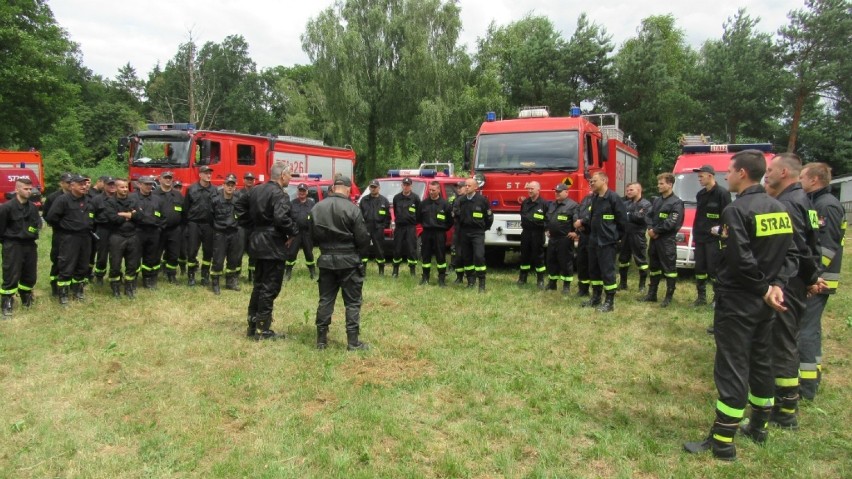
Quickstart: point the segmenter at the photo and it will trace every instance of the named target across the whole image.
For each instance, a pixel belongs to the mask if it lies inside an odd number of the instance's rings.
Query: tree
[[[605,85],[610,81],[612,64],[611,54],[614,48],[611,39],[611,35],[607,34],[606,29],[588,20],[586,13],[581,13],[577,21],[577,28],[565,47],[561,57],[562,72],[559,76],[565,79],[571,96],[569,100],[579,105],[580,101],[600,102],[603,98]]]

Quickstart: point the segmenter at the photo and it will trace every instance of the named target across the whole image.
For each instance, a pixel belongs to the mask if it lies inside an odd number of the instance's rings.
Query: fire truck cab
[[[41,195],[44,190],[44,171],[42,158],[39,152],[33,151],[19,152],[2,150],[0,154],[0,204],[14,196],[15,192],[15,183],[18,178],[27,177],[33,182],[33,194],[30,201],[41,207]]]

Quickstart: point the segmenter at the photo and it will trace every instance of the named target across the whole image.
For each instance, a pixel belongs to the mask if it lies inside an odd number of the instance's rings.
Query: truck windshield
[[[673,190],[675,195],[677,195],[680,199],[686,203],[696,204],[696,197],[698,192],[702,187],[699,182],[698,173],[693,173],[682,173],[675,176],[675,182]],[[715,174],[717,184],[727,189],[728,186],[725,178],[725,174],[720,172]]]
[[[475,166],[476,170],[529,170],[548,169],[573,170],[578,169],[579,145],[579,136],[577,131],[551,131],[549,132],[525,132],[482,135],[478,140]]]
[[[380,193],[388,199],[388,201],[392,201],[395,195],[402,192],[402,178],[397,179],[382,179],[378,180],[380,185]],[[423,198],[426,190],[426,182],[420,181],[414,181],[412,185],[412,193],[421,198]],[[369,195],[369,189],[367,189],[362,193],[361,197]]]
[[[136,146],[132,160],[133,166],[152,166],[175,167],[188,166],[189,162],[189,148],[190,144],[189,140],[180,140],[173,138],[154,138],[148,137],[141,138]]]

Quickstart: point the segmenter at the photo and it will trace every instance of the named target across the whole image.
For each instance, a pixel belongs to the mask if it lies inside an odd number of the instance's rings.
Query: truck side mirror
[[[206,165],[210,163],[211,149],[211,140],[199,140],[200,150],[200,157],[196,161],[196,165]]]
[[[464,143],[463,158],[463,166],[462,164],[464,170],[470,170],[470,160],[472,141],[469,140]]]
[[[605,147],[605,143],[602,139],[598,139],[597,144],[598,150],[600,157],[602,163],[608,161],[609,159],[609,152],[607,148]]]
[[[127,151],[130,141],[128,137],[122,137],[118,139],[117,150],[117,157],[120,162],[123,159],[124,155]]]

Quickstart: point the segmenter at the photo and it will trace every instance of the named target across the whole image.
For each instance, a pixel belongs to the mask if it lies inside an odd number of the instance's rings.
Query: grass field
[[[712,310],[690,308],[695,291],[691,279],[682,279],[672,307],[666,310],[637,302],[635,290],[617,294],[615,313],[601,314],[581,309],[577,297],[516,287],[514,269],[491,270],[485,296],[459,287],[420,287],[406,272],[396,281],[377,277],[371,264],[362,311],[362,338],[373,346],[367,353],[346,353],[341,303],[335,313],[328,351],[314,350],[316,290],[301,262],[277,301],[273,329],[287,334],[287,340],[257,343],[244,339],[245,311],[250,287],[216,296],[200,287],[161,285],[157,291],[140,290],[136,301],[111,299],[107,288],[88,288],[86,301],[62,309],[48,296],[47,231],[41,240],[41,277],[35,307],[0,323],[0,478],[268,477],[637,478],[668,477],[831,478],[852,477],[852,415],[849,411],[852,314],[849,309],[852,261],[845,262],[842,292],[830,300],[824,322],[824,384],[816,402],[802,405],[799,432],[772,430],[769,444],[761,448],[738,436],[739,461],[729,464],[681,453],[681,442],[703,438],[711,424],[716,394],[712,379],[713,339],[703,331],[712,320]]]

